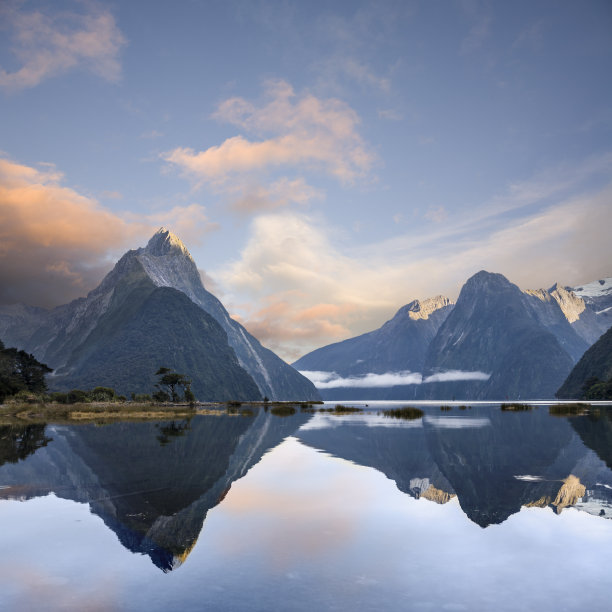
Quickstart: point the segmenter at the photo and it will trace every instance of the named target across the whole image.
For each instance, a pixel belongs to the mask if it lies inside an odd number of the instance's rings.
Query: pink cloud
[[[248,185],[264,185],[266,176],[271,172],[280,170],[314,171],[332,176],[344,184],[349,184],[368,175],[376,158],[358,133],[359,117],[353,109],[339,99],[320,99],[308,93],[298,96],[286,81],[267,82],[264,102],[259,107],[242,98],[235,97],[222,102],[213,116],[217,120],[237,126],[255,138],[239,134],[226,139],[220,144],[198,151],[189,147],[177,147],[161,154],[161,158],[177,169],[199,187],[205,185],[221,193],[236,191],[236,186],[246,194],[235,207],[243,210],[273,208],[287,201],[313,198],[313,190],[300,178],[292,180],[283,176],[280,181],[285,190],[294,191],[299,187],[299,197],[275,197],[274,191],[279,188],[279,180],[268,187],[259,187],[259,197]]]
[[[110,12],[101,10],[87,14],[61,12],[54,16],[49,16],[40,11],[28,12],[21,11],[13,6],[3,10],[0,14],[12,33],[14,54],[22,64],[15,72],[8,72],[0,66],[0,87],[13,91],[33,87],[46,79],[79,67],[87,69],[110,81],[117,81],[121,75],[121,67],[118,57],[121,48],[126,42]]]
[[[96,285],[124,251],[144,244],[160,225],[167,225],[186,240],[197,243],[205,233],[216,229],[217,225],[208,219],[203,206],[196,204],[181,206],[143,216],[119,215],[101,206],[97,201],[61,184],[62,175],[51,165],[46,164],[42,170],[0,158],[0,303],[24,302],[32,305],[53,306],[84,295]]]

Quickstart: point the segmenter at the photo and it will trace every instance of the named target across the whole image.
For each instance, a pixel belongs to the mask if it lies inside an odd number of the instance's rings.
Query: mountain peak
[[[484,284],[500,284],[505,285],[510,284],[507,278],[501,274],[497,273],[489,272],[485,270],[481,270],[468,279],[465,284],[481,285]]]
[[[145,253],[155,256],[162,256],[174,251],[178,251],[191,258],[188,250],[181,240],[173,232],[162,226],[151,238],[144,250]]]
[[[446,297],[441,295],[423,300],[414,300],[402,308],[399,312],[406,314],[413,320],[422,319],[426,320],[434,312],[444,307],[451,305],[453,302]]]

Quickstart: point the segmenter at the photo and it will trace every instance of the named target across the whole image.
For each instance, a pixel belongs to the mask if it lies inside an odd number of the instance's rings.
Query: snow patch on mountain
[[[578,296],[584,298],[593,298],[610,295],[612,294],[612,277],[609,277],[595,281],[573,288],[574,293]]]

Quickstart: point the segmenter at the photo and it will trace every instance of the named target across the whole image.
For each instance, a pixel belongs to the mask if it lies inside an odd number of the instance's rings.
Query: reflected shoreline
[[[164,573],[184,565],[197,542],[209,511],[224,501],[235,481],[242,478],[269,453],[290,436],[308,448],[376,470],[392,480],[399,491],[417,500],[444,506],[454,499],[468,519],[482,528],[502,523],[523,508],[550,508],[556,515],[570,507],[603,518],[612,518],[612,411],[600,403],[554,402],[514,406],[489,403],[415,402],[346,402],[336,408],[336,401],[319,406],[293,404],[291,410],[249,405],[234,406],[229,410],[158,422],[123,422],[107,424],[33,424],[0,426],[0,499],[27,500],[53,493],[58,497],[88,504],[129,551],[147,555]]]

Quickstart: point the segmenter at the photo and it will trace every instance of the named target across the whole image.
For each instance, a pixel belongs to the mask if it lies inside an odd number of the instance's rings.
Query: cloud
[[[272,183],[267,187],[249,184],[240,184],[234,185],[227,189],[231,202],[230,207],[235,211],[243,214],[247,214],[285,207],[292,203],[304,205],[314,199],[320,199],[324,197],[322,192],[307,184],[303,178],[290,179],[284,177]]]
[[[424,215],[424,217],[436,223],[441,223],[446,220],[448,214],[446,210],[442,205],[437,207],[430,207]]]
[[[358,376],[342,377],[334,372],[318,371],[301,371],[300,373],[313,382],[318,389],[342,388],[364,388],[391,387],[401,385],[417,385],[438,382],[449,382],[471,380],[488,380],[491,374],[475,371],[450,370],[445,372],[441,372],[424,378],[420,373],[408,371],[388,372],[382,374],[370,373]]]
[[[302,202],[321,196],[319,191],[307,185],[303,178],[282,177],[265,186],[269,181],[269,175],[278,171],[302,173],[306,171],[319,172],[333,177],[343,184],[350,184],[368,175],[376,158],[358,133],[359,118],[355,111],[339,99],[320,99],[309,93],[297,95],[289,84],[283,81],[267,82],[263,104],[258,106],[240,97],[229,98],[220,104],[213,116],[218,121],[230,124],[254,136],[254,140],[241,134],[227,138],[220,144],[198,151],[188,147],[177,147],[161,154],[161,158],[195,183],[196,188],[206,186],[214,192],[229,195],[233,208],[241,212],[275,208],[291,202]]]
[[[110,81],[117,81],[121,76],[121,66],[118,58],[120,50],[126,41],[115,23],[114,18],[108,10],[97,9],[89,13],[63,12],[51,16],[39,11],[27,12],[20,10],[20,4],[12,4],[0,11],[0,16],[4,21],[4,27],[11,31],[13,42],[13,52],[20,64],[19,68],[11,73],[0,66],[0,86],[9,92],[36,86],[45,79],[62,74],[77,68],[84,68]]]
[[[396,372],[390,372],[382,374],[369,373],[358,377],[341,377],[334,372],[312,371],[301,371],[300,373],[313,382],[318,389],[342,388],[346,387],[361,388],[390,387],[399,385],[422,384],[422,374],[408,371]]]
[[[320,218],[287,211],[262,215],[253,220],[248,241],[236,259],[214,274],[225,286],[228,305],[248,328],[261,334],[263,342],[273,342],[276,350],[293,360],[313,348],[376,329],[409,301],[443,293],[453,300],[464,281],[481,269],[499,272],[523,288],[547,287],[558,281],[565,285],[573,285],[610,275],[609,263],[612,259],[612,242],[607,234],[612,222],[612,184],[596,189],[576,186],[588,173],[578,168],[574,182],[566,176],[557,178],[564,186],[539,179],[510,188],[507,193],[473,209],[469,217],[448,212],[447,218],[425,227],[406,224],[398,227],[407,229],[390,240],[372,242],[365,233],[358,243],[346,242],[345,229],[333,227]],[[309,320],[308,334],[300,323],[300,314],[321,304],[334,304],[344,309],[339,313]],[[594,163],[589,164],[597,174],[606,164]],[[272,308],[275,301],[284,301],[282,310]],[[569,196],[561,190],[566,188],[578,192]]]
[[[378,114],[379,118],[384,119],[395,121],[402,121],[403,117],[402,113],[393,109],[379,109]]]
[[[164,136],[164,133],[154,129],[152,130],[146,131],[142,133],[141,133],[140,137],[144,139],[155,139],[160,138]]]
[[[205,235],[220,228],[219,224],[210,220],[207,215],[205,207],[197,203],[193,203],[185,206],[176,206],[169,210],[150,214],[145,216],[145,218],[149,225],[156,228],[160,226],[168,227],[185,242],[196,245],[202,244],[202,240]]]
[[[102,197],[106,199],[119,200],[123,199],[123,195],[121,192],[114,190],[115,191],[110,191],[106,190],[108,191],[103,191],[102,196]]]
[[[295,344],[300,345],[305,342],[317,345],[328,343],[330,339],[346,336],[350,332],[343,322],[355,308],[350,304],[331,304],[323,303],[304,308],[295,307],[290,295],[285,292],[269,296],[266,300],[266,306],[256,311],[251,311],[247,318],[234,315],[248,330],[264,344],[290,361],[296,360],[302,353],[299,348],[291,348]]]
[[[425,378],[424,378],[423,383],[446,382],[466,381],[470,380],[485,381],[489,379],[491,375],[483,372],[473,371],[448,370],[448,371],[436,373]]]
[[[184,207],[176,207],[169,211],[138,217],[131,215],[120,216],[101,206],[97,201],[61,184],[62,176],[52,165],[43,165],[42,170],[0,158],[0,304],[22,302],[33,305],[54,306],[84,295],[97,284],[124,251],[144,243],[160,225],[165,224],[184,236],[199,240],[202,233],[215,227],[205,216],[203,207],[194,204]]]
[[[388,94],[391,90],[391,79],[385,76],[379,76],[367,63],[360,61],[353,56],[337,55],[321,62],[317,66],[317,72],[322,80],[328,88],[337,88],[338,80],[347,80],[359,85],[366,91],[377,90],[384,94]]]
[[[486,4],[476,1],[462,3],[462,9],[472,24],[468,33],[461,42],[460,52],[463,54],[469,54],[479,50],[490,36],[492,19],[489,13],[489,8]]]

